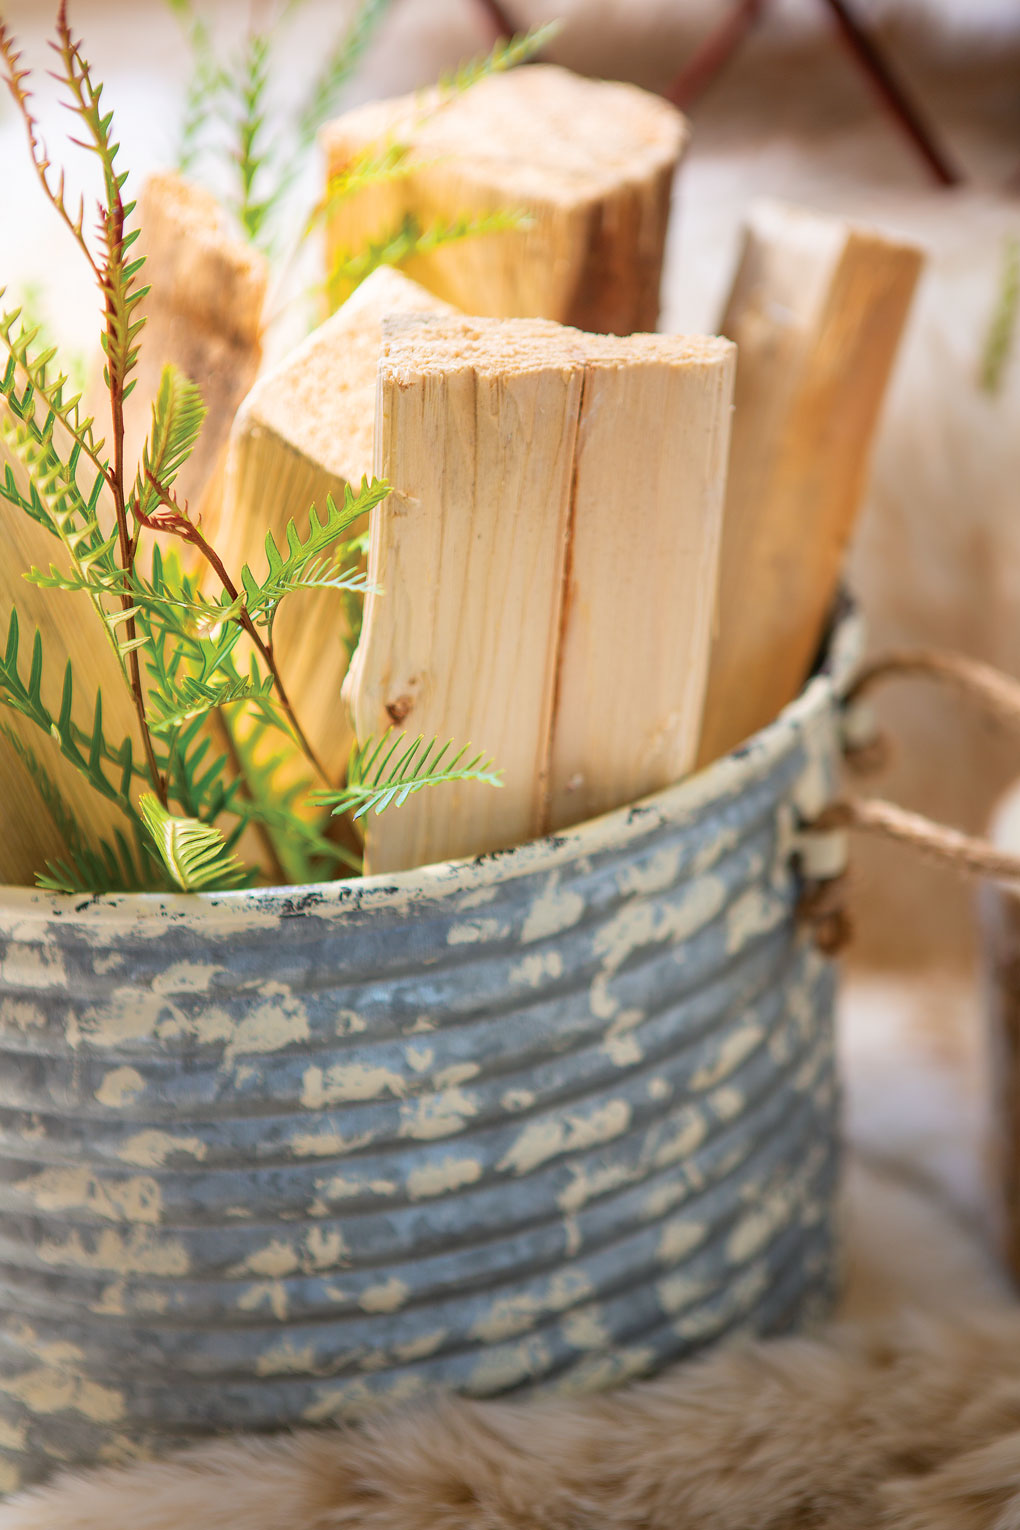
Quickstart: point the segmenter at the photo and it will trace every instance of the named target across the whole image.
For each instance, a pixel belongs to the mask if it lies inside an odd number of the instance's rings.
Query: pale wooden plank
[[[802,687],[823,635],[866,480],[871,442],[923,259],[917,248],[843,221],[772,203],[761,203],[751,212],[742,255],[720,330],[739,346],[735,406],[721,558],[718,612],[699,758],[704,763],[718,757],[774,718]]]
[[[510,324],[450,319],[384,319],[376,467],[397,489],[373,520],[368,569],[385,593],[369,596],[361,638],[346,687],[359,741],[394,727],[410,735],[441,736],[491,752],[506,774],[504,789],[469,783],[431,788],[392,812],[366,819],[366,869],[389,871],[520,842],[541,832],[546,811],[547,771],[576,430],[583,377],[570,335],[540,320]]]
[[[711,640],[735,362],[735,347],[721,339],[637,335],[626,340],[585,340],[585,382],[577,444],[574,499],[551,763],[549,828],[557,829],[632,801],[680,779],[692,768],[697,752]]]

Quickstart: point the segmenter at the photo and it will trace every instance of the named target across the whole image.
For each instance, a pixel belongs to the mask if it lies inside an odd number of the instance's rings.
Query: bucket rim
[[[103,925],[135,930],[154,919],[162,930],[169,919],[177,926],[247,926],[260,918],[269,922],[306,913],[326,916],[352,910],[409,908],[412,904],[476,891],[526,875],[553,873],[584,857],[625,849],[629,843],[646,838],[650,829],[691,819],[712,802],[733,796],[782,756],[794,735],[802,732],[846,692],[862,647],[862,624],[856,608],[844,597],[836,615],[822,664],[800,693],[774,720],[728,754],[670,786],[594,818],[515,847],[392,873],[306,884],[290,884],[206,893],[54,893],[31,887],[0,884],[0,928],[25,930],[26,924],[49,923]]]

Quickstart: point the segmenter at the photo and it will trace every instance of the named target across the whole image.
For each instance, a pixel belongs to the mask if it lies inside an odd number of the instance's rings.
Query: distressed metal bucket
[[[795,923],[797,821],[818,811],[833,789],[839,749],[839,696],[858,648],[852,620],[838,627],[826,668],[777,722],[713,768],[638,805],[521,849],[389,878],[215,896],[70,898],[12,889],[0,894],[0,1473],[4,1491],[64,1463],[118,1459],[205,1432],[316,1423],[441,1385],[485,1396],[528,1385],[587,1390],[652,1371],[739,1326],[780,1331],[824,1310],[833,1288],[833,1195],[838,1153],[832,1026],[834,970]]]

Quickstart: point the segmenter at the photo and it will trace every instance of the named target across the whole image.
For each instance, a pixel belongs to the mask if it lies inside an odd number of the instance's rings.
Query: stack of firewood
[[[258,377],[265,269],[220,223],[205,197],[171,175],[153,178],[140,201],[141,244],[150,262],[149,326],[129,430],[142,439],[159,370],[171,360],[196,378],[211,408],[201,447],[178,487],[213,527],[228,568],[256,560],[267,533],[373,471],[394,485],[371,525],[365,622],[349,671],[341,605],[329,591],[310,593],[277,640],[291,698],[327,768],[340,779],[352,744],[391,729],[484,747],[505,774],[502,792],[476,782],[450,785],[367,822],[366,869],[385,872],[508,846],[639,799],[724,754],[774,717],[802,688],[823,637],[866,474],[871,439],[921,263],[916,249],[835,219],[772,204],[753,208],[717,338],[654,334],[672,180],[688,138],[683,118],[655,96],[541,65],[493,76],[434,114],[418,100],[371,104],[331,124],[322,137],[331,176],[387,134],[414,143],[412,171],[339,202],[328,223],[330,249],[358,247],[403,212],[433,219],[524,207],[527,224],[420,256],[402,272],[379,269],[290,356]]]

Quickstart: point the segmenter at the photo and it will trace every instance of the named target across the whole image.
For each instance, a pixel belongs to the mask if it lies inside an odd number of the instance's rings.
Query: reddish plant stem
[[[232,602],[240,601],[240,594],[219,556],[167,490],[149,473],[148,482],[170,515],[152,522],[153,528],[170,532],[194,546],[209,564]],[[275,694],[301,748],[323,782],[332,785],[328,774],[301,726],[282,680],[271,644],[262,637],[242,602],[238,618],[244,630],[255,644],[273,679]]]

